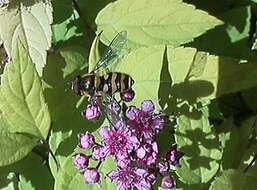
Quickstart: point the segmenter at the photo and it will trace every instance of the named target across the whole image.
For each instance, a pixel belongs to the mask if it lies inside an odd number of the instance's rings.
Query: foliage
[[[257,65],[256,42],[257,4],[256,0],[243,1],[239,0],[219,1],[163,0],[120,0],[114,1],[108,0],[84,1],[68,0],[59,1],[41,0],[0,1],[0,59],[5,60],[5,50],[10,60],[1,66],[0,104],[0,189],[24,189],[28,190],[53,189],[57,190],[68,189],[115,189],[115,185],[104,175],[111,170],[115,170],[114,159],[108,158],[100,168],[102,188],[92,184],[85,187],[85,179],[73,165],[72,156],[79,151],[75,148],[78,143],[77,134],[89,131],[98,136],[98,129],[109,124],[103,116],[99,122],[87,121],[81,114],[88,104],[87,100],[78,97],[71,89],[71,84],[78,75],[86,73],[91,70],[104,52],[104,45],[108,45],[118,32],[127,30],[128,38],[118,64],[111,70],[129,74],[134,80],[135,99],[124,107],[134,105],[138,107],[145,99],[151,99],[159,110],[176,117],[177,126],[174,133],[171,123],[166,123],[166,127],[159,135],[157,139],[161,145],[159,152],[167,152],[170,145],[177,144],[179,150],[185,154],[181,159],[182,168],[176,168],[177,189],[217,190],[221,189],[234,190],[245,188],[251,190],[256,190],[256,165],[251,163],[257,156]],[[156,189],[160,188],[160,179],[157,179]],[[56,161],[61,165],[59,170]],[[102,30],[102,34],[95,38]]]

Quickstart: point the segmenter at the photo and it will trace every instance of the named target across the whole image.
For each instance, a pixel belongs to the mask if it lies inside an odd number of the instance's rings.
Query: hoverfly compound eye
[[[77,76],[72,85],[72,89],[77,95],[81,96],[82,95],[80,89],[80,76]]]

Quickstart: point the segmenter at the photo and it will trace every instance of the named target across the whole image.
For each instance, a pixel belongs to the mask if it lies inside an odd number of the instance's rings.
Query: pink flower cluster
[[[179,160],[184,154],[181,152],[177,151],[177,146],[175,145],[163,156],[159,155],[158,143],[155,139],[156,135],[163,129],[164,123],[163,114],[154,112],[155,106],[151,100],[145,100],[141,105],[141,109],[131,106],[127,108],[126,113],[128,120],[126,123],[121,121],[112,126],[102,127],[98,132],[103,141],[96,143],[93,135],[88,132],[78,135],[80,142],[78,146],[83,149],[92,149],[92,154],[88,156],[81,154],[74,155],[74,165],[79,169],[84,171],[80,172],[85,176],[86,184],[94,183],[101,184],[99,168],[100,164],[104,161],[106,157],[114,156],[117,164],[117,170],[110,171],[107,175],[111,181],[117,181],[116,190],[127,190],[131,189],[136,190],[152,190],[158,176],[163,177],[161,184],[163,188],[172,189],[176,187],[176,183],[174,177],[166,174],[170,171],[170,165],[181,167]],[[97,168],[88,168],[90,158],[99,161]]]

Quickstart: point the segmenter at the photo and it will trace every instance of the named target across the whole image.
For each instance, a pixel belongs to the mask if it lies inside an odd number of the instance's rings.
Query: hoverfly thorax
[[[88,76],[80,77],[82,76],[77,76],[72,85],[72,90],[79,96],[86,95],[90,96],[94,95],[94,90],[95,90],[93,82],[94,78],[94,76],[92,75],[86,75]]]

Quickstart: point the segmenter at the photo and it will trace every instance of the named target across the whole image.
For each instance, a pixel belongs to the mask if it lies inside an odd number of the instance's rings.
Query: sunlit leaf
[[[100,36],[102,34],[98,34],[95,38],[91,46],[89,57],[89,66],[88,73],[90,73],[92,71],[99,60],[100,58],[99,48],[99,44]]]
[[[48,0],[43,1],[43,0],[30,0],[26,1],[12,1],[10,5],[13,8],[4,9],[0,9],[0,25],[5,27],[0,27],[0,35],[9,54],[15,48],[15,44],[18,38],[22,41],[23,45],[27,48],[32,59],[36,66],[37,72],[42,76],[42,69],[46,63],[47,50],[50,48],[51,44],[52,33],[51,29],[52,17],[52,9],[51,2]]]
[[[216,18],[201,10],[197,10],[193,5],[186,4],[179,0],[163,0],[155,1],[139,0],[141,1],[133,0],[128,1],[124,0],[120,0],[110,4],[100,11],[96,19],[96,23],[99,31],[103,30],[104,43],[109,43],[116,33],[124,30],[128,30],[128,46],[133,47],[157,45],[163,45],[167,44],[175,46],[191,41],[196,37],[202,34],[218,25],[222,24],[222,22]]]
[[[36,71],[35,66],[32,62],[30,58],[28,53],[20,42],[18,41],[15,48],[12,52],[12,61],[7,64],[4,71],[3,77],[1,78],[0,105],[0,109],[2,112],[9,125],[9,131],[13,133],[15,132],[26,133],[33,135],[40,138],[46,138],[50,127],[50,116],[48,111],[48,107],[45,101],[42,88],[41,81]]]
[[[157,47],[141,48],[133,52],[123,59],[119,65],[117,71],[128,74],[132,77],[135,82],[134,86],[132,87],[136,93],[135,98],[133,101],[133,105],[140,106],[143,100],[150,99],[155,102],[156,105],[158,105],[158,93],[160,82],[166,82],[164,81],[160,81],[160,77],[163,61],[164,52],[165,48],[163,47]]]

